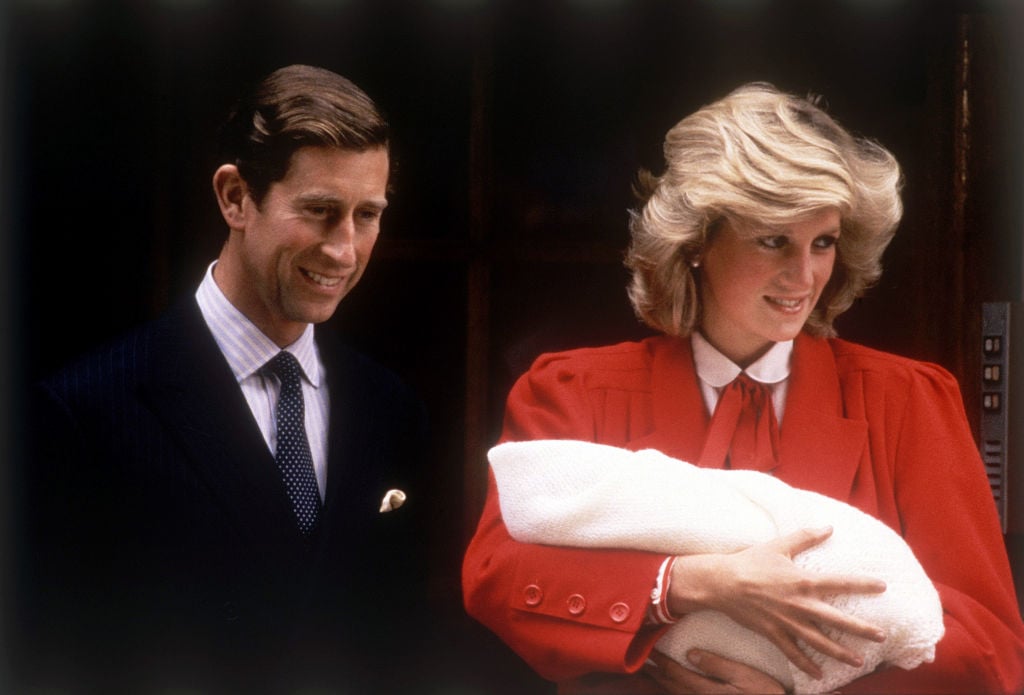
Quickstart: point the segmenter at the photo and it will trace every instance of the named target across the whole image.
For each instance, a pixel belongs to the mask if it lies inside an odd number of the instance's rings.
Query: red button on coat
[[[524,591],[524,598],[526,605],[533,607],[539,605],[543,598],[543,593],[539,586],[532,584],[526,587]]]
[[[578,616],[584,612],[586,608],[586,602],[583,596],[579,594],[573,594],[568,598],[567,603],[569,613],[574,616]]]
[[[625,603],[619,602],[612,605],[609,610],[609,614],[612,620],[617,623],[622,623],[626,621],[630,614],[630,607]]]

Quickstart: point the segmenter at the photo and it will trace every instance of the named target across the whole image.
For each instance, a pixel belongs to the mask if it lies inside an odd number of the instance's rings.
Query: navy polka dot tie
[[[277,407],[277,445],[275,457],[284,481],[300,531],[307,536],[317,525],[321,507],[321,502],[308,441],[305,430],[304,407],[299,364],[295,357],[287,351],[280,351],[265,367],[278,376],[281,382],[281,389]]]

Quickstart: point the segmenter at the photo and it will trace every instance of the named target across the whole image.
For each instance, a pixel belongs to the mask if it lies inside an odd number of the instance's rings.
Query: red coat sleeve
[[[560,682],[592,672],[625,673],[639,669],[662,631],[644,626],[650,594],[663,556],[644,552],[563,548],[520,543],[511,538],[501,518],[497,493],[492,474],[482,517],[464,559],[462,578],[466,611],[494,632],[544,678]],[[569,369],[566,360],[556,355],[541,358],[515,385],[508,399],[502,440],[509,441],[551,438],[594,440],[595,417],[582,376]]]
[[[908,672],[893,668],[865,677],[840,690],[845,693],[1024,693],[1024,633],[1003,540],[986,475],[964,413],[958,387],[951,375],[936,366],[916,364],[911,371],[909,389],[903,398],[890,399],[890,405],[866,404],[873,434],[871,455],[876,467],[884,460],[890,471],[900,530],[938,590],[943,605],[946,634],[937,646],[935,661]],[[874,392],[869,382],[864,389],[865,395]]]

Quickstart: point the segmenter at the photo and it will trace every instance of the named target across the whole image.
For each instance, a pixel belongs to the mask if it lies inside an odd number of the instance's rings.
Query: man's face
[[[247,192],[242,199],[242,223],[226,248],[230,254],[223,277],[215,271],[217,281],[233,304],[281,347],[295,341],[308,323],[319,323],[331,317],[342,298],[354,287],[363,274],[379,232],[380,220],[385,207],[389,168],[388,152],[382,147],[361,152],[327,147],[305,147],[294,153],[286,178],[272,184],[258,207]]]

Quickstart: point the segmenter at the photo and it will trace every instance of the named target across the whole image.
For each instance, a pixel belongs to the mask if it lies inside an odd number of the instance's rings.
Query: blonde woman
[[[850,683],[842,692],[1019,692],[1024,686],[1024,633],[994,506],[954,379],[944,369],[836,339],[832,321],[880,276],[880,258],[901,217],[900,170],[892,154],[876,143],[852,136],[813,102],[751,83],[682,120],[665,137],[665,173],[641,178],[645,202],[633,215],[627,263],[633,273],[629,294],[638,316],[661,334],[643,341],[543,355],[515,385],[508,400],[502,441],[573,438],[637,450],[648,448],[709,468],[752,468],[856,506],[892,527],[908,543],[940,594],[946,629],[933,662],[910,671],[882,669]],[[862,658],[836,631],[864,640],[885,640],[878,627],[842,614],[825,601],[836,594],[870,595],[886,588],[871,577],[821,575],[799,569],[792,557],[827,540],[830,529],[808,529],[735,553],[668,557],[651,552],[550,547],[517,542],[507,533],[493,477],[485,509],[466,556],[463,572],[466,608],[562,692],[783,692],[782,686],[764,673],[712,653],[692,652],[688,669],[652,649],[669,624],[690,612],[713,608],[772,641],[800,670],[817,677],[822,657],[855,666]]]

